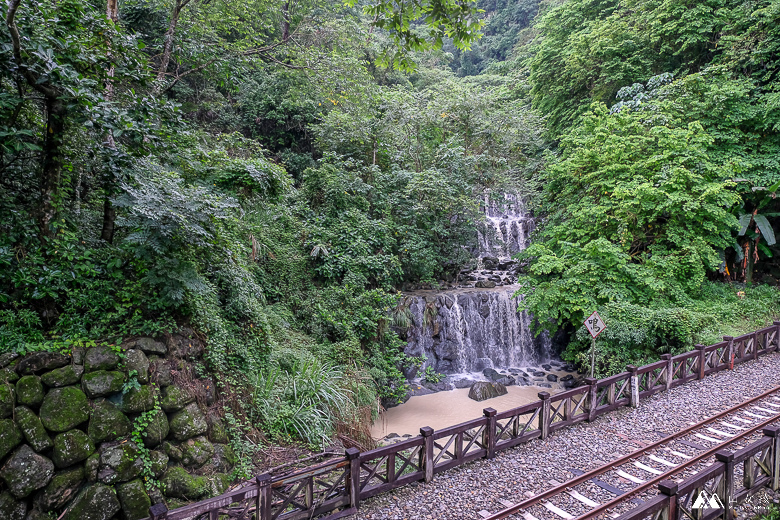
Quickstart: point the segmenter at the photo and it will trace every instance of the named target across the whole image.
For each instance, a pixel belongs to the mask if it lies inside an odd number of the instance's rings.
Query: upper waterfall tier
[[[521,197],[515,194],[507,194],[497,197],[484,196],[484,205],[486,220],[484,228],[479,230],[479,257],[496,257],[501,261],[507,261],[513,255],[527,247],[530,235],[534,227],[534,220],[528,213]]]

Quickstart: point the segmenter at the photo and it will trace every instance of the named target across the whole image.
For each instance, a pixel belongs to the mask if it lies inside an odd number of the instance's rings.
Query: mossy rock
[[[167,468],[169,458],[167,454],[160,450],[152,450],[149,454],[151,465],[150,463],[150,468],[155,478],[159,478],[163,475]]]
[[[113,484],[130,481],[140,476],[143,469],[143,461],[140,456],[140,451],[134,442],[125,442],[121,444],[110,446],[102,445],[100,455],[100,465],[97,476],[99,481],[108,484]]]
[[[61,471],[57,472],[49,483],[45,488],[38,492],[34,500],[36,507],[42,511],[53,511],[61,508],[74,498],[78,491],[84,479],[84,469],[81,465]]]
[[[16,367],[17,372],[21,375],[28,375],[52,370],[66,365],[70,363],[70,358],[63,354],[52,352],[36,352],[26,356],[20,361]]]
[[[23,445],[13,453],[0,470],[0,477],[6,484],[11,493],[17,498],[23,498],[28,496],[33,492],[47,485],[54,475],[54,465],[51,460],[41,455],[37,454],[27,445]]]
[[[18,404],[36,408],[40,405],[44,397],[44,390],[39,377],[33,375],[29,375],[20,378],[16,384],[16,398]]]
[[[120,503],[114,491],[109,487],[99,483],[91,485],[83,490],[76,498],[68,508],[61,520],[109,520],[120,511]]]
[[[118,485],[116,489],[120,504],[126,520],[140,520],[149,516],[149,509],[152,504],[143,483],[139,478],[132,481]]]
[[[158,393],[156,387],[149,385],[143,385],[138,388],[132,388],[125,393],[114,396],[111,399],[123,413],[130,414],[140,413],[152,410],[155,405],[155,395]]]
[[[96,452],[89,456],[86,460],[84,464],[84,475],[85,479],[89,482],[96,482],[98,477],[98,473],[100,465],[100,454]]]
[[[165,492],[166,496],[188,500],[198,499],[208,493],[208,483],[204,477],[191,476],[183,467],[177,466],[168,469],[161,479],[161,483]]]
[[[95,447],[89,436],[80,430],[72,430],[57,435],[54,440],[53,461],[56,467],[60,468],[64,468],[87,459],[91,454],[95,452]]]
[[[27,512],[27,506],[25,501],[17,501],[9,492],[5,491],[5,492],[0,493],[0,517],[4,520],[25,520]]]
[[[149,372],[150,362],[144,353],[138,349],[131,349],[126,351],[124,360],[125,370],[129,375],[135,371],[135,377],[140,384],[149,384]]]
[[[53,520],[51,515],[34,508],[34,509],[30,510],[24,520]]]
[[[168,386],[163,388],[162,393],[161,408],[167,412],[174,412],[180,410],[190,403],[194,402],[195,397],[189,389],[179,386]]]
[[[125,437],[131,433],[132,429],[132,423],[113,403],[104,399],[93,402],[94,406],[87,431],[88,435],[96,444]]]
[[[23,438],[22,433],[12,419],[2,419],[0,422],[0,461],[17,446],[22,442]]]
[[[236,463],[237,459],[233,450],[229,444],[214,444],[214,453],[209,463],[209,467],[213,470],[219,472],[228,472],[232,470]]]
[[[49,431],[62,432],[70,430],[89,419],[90,408],[86,395],[76,386],[51,389],[45,396],[39,412],[42,423]]]
[[[158,409],[151,413],[150,421],[143,433],[143,437],[144,445],[148,448],[152,448],[160,444],[169,434],[169,425],[167,417],[163,411]]]
[[[170,420],[170,431],[174,438],[178,440],[186,440],[193,437],[206,434],[208,430],[208,425],[205,416],[196,403],[191,403],[183,409],[173,414]]]
[[[221,418],[214,412],[207,414],[208,432],[209,439],[214,443],[220,443],[224,444],[229,442],[227,431]]]
[[[98,346],[86,350],[84,357],[84,367],[86,372],[91,372],[101,370],[106,370],[108,371],[116,369],[119,364],[121,359],[118,353],[108,346]]]
[[[6,352],[0,355],[0,368],[4,368],[11,364],[11,362],[18,358],[19,358],[19,354],[15,352],[11,351],[12,352]]]
[[[92,399],[121,391],[125,381],[125,376],[122,372],[114,371],[97,370],[84,375],[81,381],[83,390],[88,397]]]
[[[37,452],[41,452],[53,447],[53,443],[42,423],[39,417],[29,408],[25,406],[20,406],[15,409],[16,423],[23,434],[27,443]]]
[[[187,467],[199,468],[211,459],[214,453],[214,445],[204,436],[199,436],[180,443],[180,447],[182,455],[181,460],[182,464]]]
[[[152,379],[156,382],[158,386],[163,387],[169,386],[174,384],[174,380],[172,372],[171,362],[165,359],[156,359],[151,361],[150,371],[153,375]]]
[[[182,451],[180,445],[173,443],[169,441],[164,441],[161,446],[161,448],[169,458],[176,462],[180,462],[183,456]]]
[[[141,337],[126,344],[126,348],[138,349],[149,354],[154,354],[165,355],[167,352],[167,348],[165,344],[149,337]]]
[[[206,496],[216,496],[222,494],[229,488],[231,481],[230,477],[224,473],[217,473],[204,477],[206,481]]]
[[[0,384],[0,418],[5,418],[12,415],[15,405],[15,386],[8,384]]]
[[[68,365],[46,373],[41,376],[41,380],[43,384],[51,388],[73,385],[79,382],[84,372],[83,366],[79,365]]]
[[[5,383],[14,384],[20,377],[14,368],[10,367],[5,367],[7,368],[0,369],[0,383]]]

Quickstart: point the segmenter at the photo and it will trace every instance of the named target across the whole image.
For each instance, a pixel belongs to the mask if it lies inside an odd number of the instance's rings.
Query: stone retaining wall
[[[222,419],[208,408],[215,403],[215,390],[211,380],[195,378],[193,363],[203,352],[203,344],[188,330],[159,341],[143,337],[118,347],[106,345],[74,350],[69,355],[47,352],[35,353],[22,357],[12,353],[0,354],[0,520],[38,520],[53,518],[64,520],[135,520],[146,517],[151,503],[191,500],[224,493],[235,460]],[[133,442],[133,433],[141,435],[143,447]],[[159,490],[150,483],[156,479],[161,484]]]

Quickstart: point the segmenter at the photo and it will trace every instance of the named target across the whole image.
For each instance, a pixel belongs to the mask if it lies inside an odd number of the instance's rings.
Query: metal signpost
[[[595,355],[596,339],[599,334],[605,330],[606,326],[604,322],[595,310],[585,321],[584,323],[592,337],[591,358],[590,377],[594,378],[595,360]]]

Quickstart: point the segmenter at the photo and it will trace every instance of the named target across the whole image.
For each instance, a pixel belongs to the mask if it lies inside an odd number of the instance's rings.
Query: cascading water
[[[525,312],[517,312],[519,297],[513,296],[519,288],[516,283],[515,263],[510,257],[525,248],[534,224],[520,197],[513,194],[506,194],[502,197],[485,198],[485,227],[479,231],[478,269],[460,273],[458,288],[444,291],[427,290],[407,293],[407,304],[414,324],[407,332],[406,354],[425,358],[424,366],[446,374],[464,374],[485,369],[534,366],[547,362],[551,356],[551,343],[546,333],[535,338],[531,330],[531,317]]]

